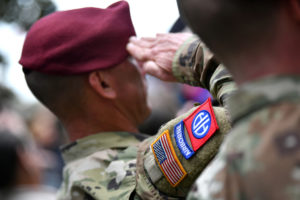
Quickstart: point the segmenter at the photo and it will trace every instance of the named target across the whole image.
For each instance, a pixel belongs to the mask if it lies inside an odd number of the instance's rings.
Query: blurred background
[[[68,142],[63,129],[57,119],[44,107],[36,101],[26,85],[21,67],[18,63],[26,33],[34,22],[52,12],[84,7],[94,7],[105,8],[117,0],[0,0],[0,137],[2,141],[0,145],[0,163],[7,162],[7,153],[2,152],[11,152],[14,159],[5,166],[0,166],[0,177],[13,173],[21,177],[7,177],[0,186],[0,191],[10,179],[20,180],[22,187],[15,183],[9,184],[18,191],[12,194],[21,195],[23,200],[28,194],[28,199],[34,199],[31,187],[26,186],[36,185],[40,186],[38,191],[45,196],[41,199],[52,199],[52,195],[61,184],[63,162],[59,152],[59,147]],[[173,118],[181,109],[185,110],[193,106],[195,102],[203,102],[210,96],[208,92],[202,89],[183,85],[162,82],[155,78],[148,77],[149,101],[153,111],[148,120],[140,127],[140,131],[151,135],[155,134],[161,125]],[[133,23],[138,37],[153,36],[158,33],[190,31],[179,18],[176,1],[172,0],[128,0],[130,6]],[[27,156],[40,158],[30,162],[22,159]],[[29,173],[27,168],[36,169],[34,173]]]

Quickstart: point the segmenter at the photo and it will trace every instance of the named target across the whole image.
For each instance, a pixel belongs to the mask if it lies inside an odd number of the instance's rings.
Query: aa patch
[[[165,130],[151,145],[152,151],[155,157],[156,161],[164,175],[170,184],[174,187],[175,187],[183,180],[187,173],[186,172],[178,159],[171,141],[170,135],[168,130]]]
[[[209,98],[206,102],[201,105],[190,115],[185,119],[183,121],[187,130],[192,146],[193,151],[197,151],[200,147],[204,145],[209,138],[214,134],[219,127],[218,126],[211,103],[211,99]]]
[[[195,153],[191,148],[189,144],[187,143],[186,138],[184,132],[184,125],[183,121],[182,121],[175,125],[174,130],[174,135],[176,142],[177,145],[182,155],[187,159],[189,159]]]

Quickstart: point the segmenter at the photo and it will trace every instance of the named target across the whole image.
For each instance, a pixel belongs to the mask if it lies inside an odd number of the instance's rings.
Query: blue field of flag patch
[[[160,140],[156,142],[153,146],[155,152],[158,160],[161,165],[167,158],[166,157],[166,155],[164,151]]]

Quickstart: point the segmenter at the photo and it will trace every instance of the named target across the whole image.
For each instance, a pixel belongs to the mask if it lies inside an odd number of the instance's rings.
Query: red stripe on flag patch
[[[151,145],[152,151],[155,157],[156,161],[164,175],[170,184],[174,187],[175,187],[183,180],[187,173],[186,172],[178,159],[170,139],[169,130],[165,130]]]

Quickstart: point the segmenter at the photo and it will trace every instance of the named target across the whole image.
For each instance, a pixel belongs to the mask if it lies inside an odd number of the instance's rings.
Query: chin
[[[152,111],[150,107],[148,105],[147,107],[147,113],[145,115],[145,119],[143,120],[146,120],[150,115]]]
[[[138,125],[140,125],[144,123],[146,119],[150,116],[151,112],[152,112],[150,107],[148,106],[144,109],[143,110],[143,115],[142,113],[140,119],[139,117]]]

